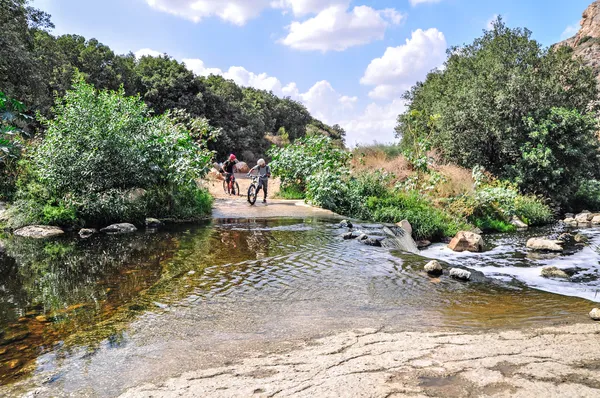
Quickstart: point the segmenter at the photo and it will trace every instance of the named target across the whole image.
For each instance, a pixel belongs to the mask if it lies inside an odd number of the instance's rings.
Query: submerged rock
[[[461,231],[453,238],[448,246],[452,250],[458,252],[470,251],[471,252],[482,252],[484,248],[484,241],[481,235],[473,233],[474,232]]]
[[[559,278],[568,279],[569,275],[564,271],[556,267],[545,267],[541,269],[541,274],[543,277],[550,278]]]
[[[600,309],[598,308],[594,308],[589,314],[590,318],[595,321],[600,321]]]
[[[344,240],[351,240],[357,238],[358,235],[352,232],[348,232],[342,235],[342,236]]]
[[[456,279],[465,281],[469,281],[471,278],[471,272],[462,269],[456,268],[452,268],[449,273],[450,277]]]
[[[580,234],[575,235],[574,238],[573,238],[576,243],[585,244],[589,242],[589,238],[588,237],[584,235],[579,233]]]
[[[337,225],[341,228],[353,228],[353,224],[349,221],[347,220],[343,220]]]
[[[117,224],[114,224],[104,228],[100,230],[101,232],[111,234],[120,234],[131,233],[137,231],[137,229],[133,224],[127,223],[121,223]]]
[[[431,241],[427,240],[420,240],[422,241],[417,241],[416,244],[418,249],[423,249],[428,247],[432,245]]]
[[[381,240],[376,238],[368,237],[364,239],[359,240],[361,241],[360,242],[368,246],[379,247],[383,246],[382,245]]]
[[[161,221],[155,218],[146,218],[145,222],[145,226],[150,229],[155,229],[160,228],[163,224]]]
[[[95,229],[84,228],[79,231],[79,235],[82,239],[86,239],[97,233],[98,231]]]
[[[33,225],[34,226],[29,226],[18,229],[14,232],[15,236],[25,237],[38,239],[54,237],[59,236],[64,234],[64,231],[60,228],[51,226],[47,226]]]
[[[515,216],[514,216],[511,221],[511,225],[515,226],[518,232],[519,231],[524,231],[528,229],[530,227],[522,221],[522,220]]]
[[[434,275],[441,275],[443,272],[443,268],[441,264],[436,260],[432,260],[424,266],[424,270],[428,273]]]
[[[564,251],[562,245],[564,242],[560,240],[552,240],[544,238],[532,238],[527,241],[527,248],[534,250],[541,251],[545,251],[560,252]]]

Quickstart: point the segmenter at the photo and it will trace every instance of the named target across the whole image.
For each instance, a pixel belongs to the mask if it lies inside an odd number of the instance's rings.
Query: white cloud
[[[498,19],[499,15],[500,14],[495,14],[491,17],[489,18],[486,24],[486,29],[488,30],[492,30],[493,28],[493,23]]]
[[[561,40],[565,40],[574,36],[579,32],[580,27],[578,23],[575,23],[575,24],[567,26],[566,28],[560,36]]]
[[[198,22],[205,18],[215,16],[237,25],[244,25],[247,21],[260,15],[263,9],[270,5],[270,0],[145,0],[152,8],[188,19],[193,21]]]
[[[418,5],[421,4],[434,3],[438,3],[442,1],[443,0],[410,0],[410,3],[413,7]]]
[[[162,55],[163,55],[163,53],[148,48],[144,48],[135,52],[134,54],[138,59],[143,57],[144,56],[158,57]]]
[[[286,9],[291,9],[294,15],[299,16],[310,14],[315,14],[332,6],[339,6],[348,7],[350,0],[276,0],[271,3],[272,7]]]
[[[340,124],[347,132],[347,137],[346,141],[348,146],[353,146],[360,143],[371,143],[375,141],[382,142],[391,142],[395,140],[394,131],[398,115],[404,112],[405,108],[405,104],[403,100],[397,99],[390,103],[383,105],[372,103],[367,106],[361,114],[355,117],[341,122]]]
[[[383,39],[386,29],[392,24],[398,24],[404,19],[403,15],[394,9],[376,10],[367,6],[358,6],[350,11],[343,6],[332,6],[322,11],[314,17],[302,22],[293,22],[289,27],[289,34],[281,40],[283,44],[298,50],[318,50],[324,52],[332,50],[337,51],[342,51],[350,47],[364,44]]]
[[[406,40],[406,44],[396,47],[388,47],[382,57],[372,60],[361,79],[362,84],[376,87],[369,93],[370,97],[380,99],[390,99],[409,88],[417,82],[424,79],[431,70],[442,65],[445,59],[447,44],[443,33],[434,28],[424,31],[420,29],[413,32],[411,38]]]

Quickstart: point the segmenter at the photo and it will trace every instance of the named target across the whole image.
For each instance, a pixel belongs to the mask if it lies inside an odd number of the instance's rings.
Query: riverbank
[[[159,384],[146,384],[129,390],[121,397],[174,397],[178,396],[199,397],[274,397],[324,397],[328,396],[377,397],[425,396],[436,397],[509,396],[530,397],[542,394],[546,396],[597,397],[600,393],[598,370],[600,366],[600,347],[597,343],[600,325],[585,324],[527,330],[472,334],[454,333],[387,333],[374,330],[350,331],[314,341],[308,341],[303,348],[288,352],[265,355],[260,353],[227,366],[189,372]]]

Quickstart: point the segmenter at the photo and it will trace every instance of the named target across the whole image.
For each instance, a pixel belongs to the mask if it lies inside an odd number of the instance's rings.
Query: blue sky
[[[270,90],[279,95],[288,95],[304,103],[315,116],[330,124],[338,123],[348,131],[348,144],[392,141],[395,118],[405,108],[399,95],[444,60],[446,47],[469,42],[481,34],[495,15],[502,15],[509,26],[529,27],[536,39],[546,46],[575,34],[582,13],[592,0],[502,0],[270,0],[34,0],[34,5],[50,13],[56,26],[55,34],[74,33],[99,40],[120,53],[155,54],[166,53],[184,62],[198,74],[219,73],[241,84]]]

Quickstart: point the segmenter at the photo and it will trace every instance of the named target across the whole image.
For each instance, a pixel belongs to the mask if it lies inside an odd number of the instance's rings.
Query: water
[[[496,248],[483,255],[455,255],[436,247],[424,252],[425,256],[442,258],[446,262],[472,267],[491,277],[477,276],[473,283],[462,283],[445,277],[431,278],[420,270],[428,260],[420,255],[396,251],[397,243],[379,249],[339,238],[342,232],[331,219],[225,220],[204,225],[174,227],[157,232],[145,232],[124,236],[96,236],[87,241],[70,236],[48,242],[15,238],[5,239],[7,254],[0,258],[0,364],[0,395],[15,395],[42,388],[42,395],[113,396],[132,386],[173,376],[191,369],[213,366],[238,360],[250,352],[286,349],[322,335],[349,328],[380,327],[386,330],[474,330],[533,326],[585,320],[594,303],[567,295],[593,299],[591,292],[596,284],[594,269],[599,267],[597,247],[600,231],[589,230],[593,245],[569,256],[553,259],[529,259],[521,244],[525,236],[498,236],[489,240]],[[557,283],[523,276],[544,264],[579,267],[574,281]]]

